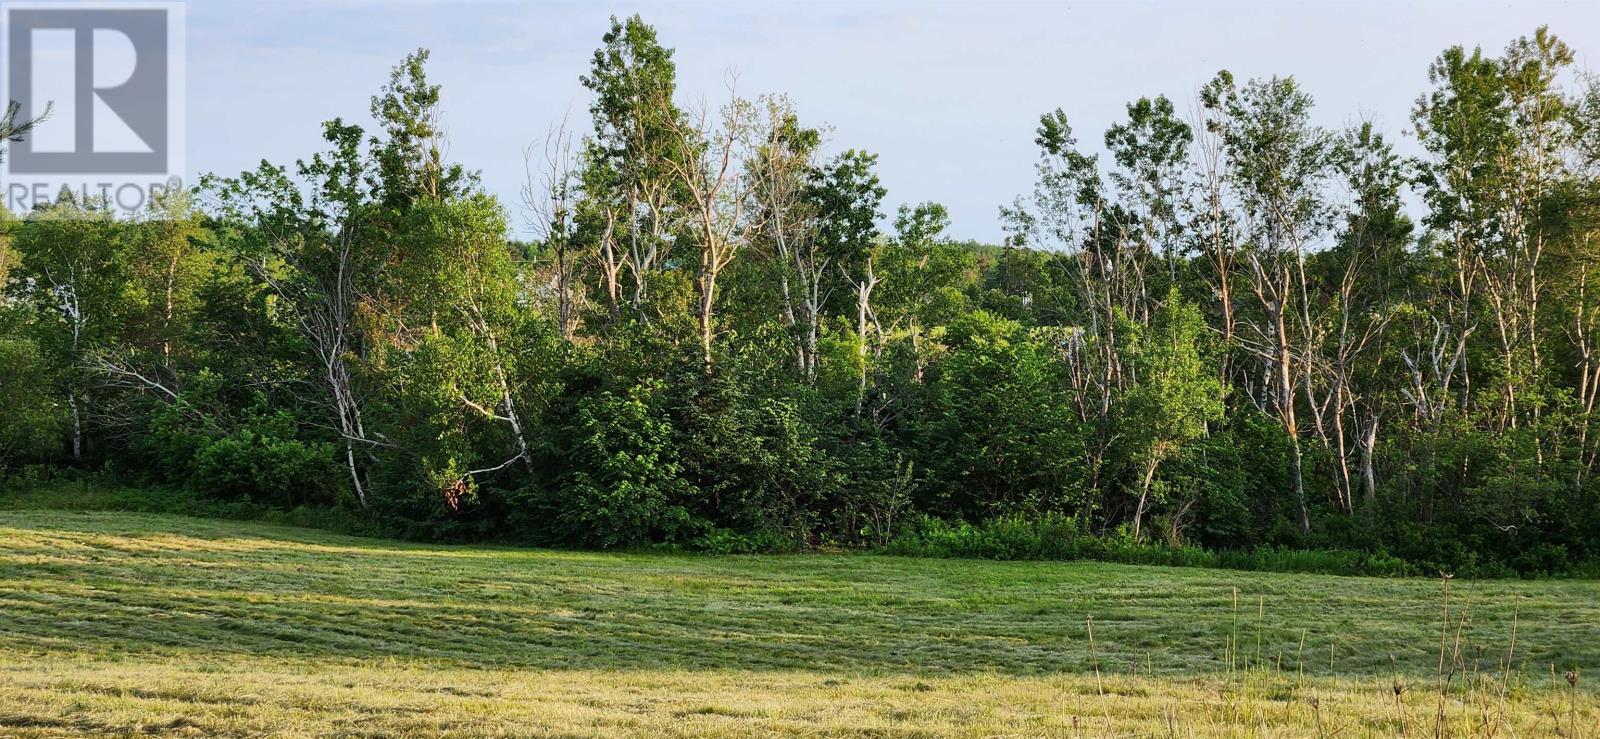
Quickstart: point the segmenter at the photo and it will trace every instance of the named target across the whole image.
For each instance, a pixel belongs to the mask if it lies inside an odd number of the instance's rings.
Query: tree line
[[[932,201],[886,213],[874,154],[840,146],[781,94],[693,104],[678,93],[673,53],[639,17],[613,19],[580,82],[590,95],[591,131],[558,126],[524,152],[528,180],[517,203],[501,203],[446,154],[440,88],[427,80],[425,49],[406,57],[370,102],[373,127],[329,120],[319,154],[204,181],[130,218],[73,197],[0,222],[1,464],[14,471],[74,467],[280,507],[345,508],[406,536],[600,546],[721,542],[754,549],[881,545],[929,521],[1070,518],[1083,533],[1223,548],[1271,546],[1379,549],[1423,565],[1556,572],[1600,556],[1595,403],[1600,393],[1600,296],[1588,289],[1600,211],[1600,80],[1575,69],[1573,51],[1543,27],[1494,54],[1454,46],[1436,57],[1409,119],[1422,156],[1406,157],[1370,122],[1334,130],[1313,124],[1313,97],[1289,76],[1238,80],[1224,70],[1189,100],[1139,97],[1091,153],[1060,108],[1038,120],[1036,183],[1002,211],[1003,245],[953,241],[946,209]]]

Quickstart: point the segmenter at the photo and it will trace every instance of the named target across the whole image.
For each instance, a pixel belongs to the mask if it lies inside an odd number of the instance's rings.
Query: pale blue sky
[[[1129,99],[1165,93],[1185,109],[1195,90],[1223,67],[1242,77],[1294,74],[1317,99],[1319,122],[1332,127],[1370,118],[1396,138],[1407,128],[1410,105],[1426,87],[1426,65],[1448,44],[1481,45],[1497,54],[1512,38],[1545,23],[1576,49],[1580,66],[1600,70],[1600,5],[1593,2],[1397,3],[1358,2],[941,3],[617,3],[363,2],[319,3],[194,0],[188,6],[188,165],[194,171],[238,172],[264,157],[282,163],[318,150],[319,122],[337,116],[366,121],[367,100],[407,51],[421,45],[432,49],[431,76],[442,85],[452,158],[482,172],[485,185],[515,209],[523,171],[522,150],[570,110],[575,127],[587,129],[587,97],[579,82],[611,14],[641,13],[676,53],[682,95],[721,100],[727,70],[737,70],[741,94],[787,92],[807,122],[832,125],[832,148],[861,148],[878,153],[890,205],[934,199],[950,207],[955,237],[998,241],[997,206],[1032,188],[1033,129],[1039,114],[1059,106],[1066,111],[1082,141],[1095,145]]]

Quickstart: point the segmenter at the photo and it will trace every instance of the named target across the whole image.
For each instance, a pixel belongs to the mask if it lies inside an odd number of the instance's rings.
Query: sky
[[[1186,111],[1196,90],[1223,68],[1241,78],[1291,74],[1317,99],[1316,123],[1334,128],[1371,120],[1410,154],[1418,150],[1406,133],[1412,104],[1427,87],[1427,67],[1443,48],[1457,44],[1497,53],[1511,40],[1545,23],[1576,50],[1578,67],[1600,71],[1600,2],[1137,2],[1125,3],[961,2],[635,2],[631,3],[321,2],[194,0],[187,5],[187,164],[192,171],[234,174],[265,159],[284,164],[320,150],[320,122],[336,117],[366,123],[369,97],[387,80],[388,70],[417,46],[431,49],[430,78],[441,84],[450,158],[481,172],[483,185],[506,203],[520,235],[528,233],[518,204],[525,175],[523,151],[566,117],[574,130],[589,130],[587,91],[578,82],[612,15],[641,14],[675,53],[682,101],[720,103],[732,73],[740,95],[787,93],[808,125],[828,124],[830,152],[857,147],[877,154],[889,214],[900,204],[935,200],[950,208],[952,238],[1000,241],[999,206],[1032,189],[1037,117],[1059,106],[1091,152],[1130,100],[1164,93]]]

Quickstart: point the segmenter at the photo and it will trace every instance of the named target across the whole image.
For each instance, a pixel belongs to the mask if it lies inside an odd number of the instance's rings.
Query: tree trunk
[[[924,381],[925,364],[920,339],[920,324],[915,315],[909,318],[909,331],[914,363],[913,378],[916,382]]]
[[[615,235],[615,216],[608,209],[607,218],[607,225],[601,241],[601,267],[605,282],[608,309],[611,322],[615,325],[620,319],[621,312],[620,301],[620,272],[622,258],[618,256]]]
[[[347,463],[348,470],[351,478],[354,490],[361,508],[366,509],[368,505],[366,494],[355,460],[353,442],[347,438],[345,440]]]
[[[1137,541],[1141,540],[1142,520],[1146,511],[1149,493],[1153,482],[1153,477],[1159,463],[1159,459],[1153,452],[1151,459],[1147,462],[1143,477],[1138,501],[1134,518],[1134,539]]]
[[[175,250],[169,263],[166,277],[165,292],[165,307],[163,329],[162,347],[163,361],[170,369],[171,361],[171,339],[172,323],[175,311],[175,289],[176,271],[179,259],[179,252]]]
[[[1337,464],[1336,477],[1338,502],[1343,512],[1349,514],[1354,512],[1354,498],[1352,478],[1349,461],[1350,455],[1344,421],[1346,413],[1346,399],[1342,376],[1336,383],[1333,404],[1333,438]],[[1342,365],[1338,371],[1343,372]]]
[[[713,367],[713,356],[712,352],[715,286],[716,282],[716,272],[709,266],[703,266],[701,280],[701,291],[699,311],[699,326],[701,335],[702,353],[705,371],[710,374]]]
[[[366,439],[357,404],[350,385],[348,374],[343,365],[342,350],[338,354],[330,352],[325,358],[327,376],[346,449],[347,465],[358,502],[363,509],[369,507],[366,491],[355,457],[354,442]]]
[[[781,211],[773,219],[773,234],[776,257],[774,261],[780,288],[781,306],[781,316],[795,343],[797,371],[801,378],[805,378],[806,366],[806,348],[798,319],[788,271],[788,264],[794,251],[786,238]],[[805,279],[802,273],[800,279]]]
[[[819,330],[819,320],[822,298],[820,285],[823,272],[822,267],[808,272],[796,250],[796,267],[803,283],[804,299],[804,326],[803,351],[804,356],[803,377],[808,384],[815,383],[817,366]]]
[[[877,281],[873,265],[873,258],[869,255],[866,264],[865,278],[857,284],[858,292],[858,359],[859,363],[858,392],[855,408],[855,416],[859,419],[863,412],[866,396],[868,380],[868,342],[867,338],[870,310],[871,295]]]
[[[525,466],[531,467],[532,463],[530,448],[522,426],[497,341],[491,332],[484,330],[491,351],[495,357],[494,367],[500,390],[502,391],[502,401],[507,421],[511,427],[519,447],[519,453]]]
[[[568,262],[567,248],[564,236],[556,248],[556,285],[557,289],[559,330],[563,340],[571,342],[574,337],[573,323],[574,319],[571,286],[572,277]]]
[[[1376,486],[1373,460],[1379,424],[1379,415],[1373,412],[1363,428],[1360,445],[1363,489],[1363,511],[1369,527],[1375,522]]]
[[[80,407],[76,393],[70,391],[67,398],[70,410],[72,423],[71,436],[72,456],[75,463],[82,463],[82,427]]]
[[[1291,473],[1298,526],[1303,535],[1310,533],[1310,524],[1305,493],[1301,447],[1298,432],[1291,378],[1291,354],[1284,315],[1285,307],[1280,299],[1275,307],[1277,352],[1275,361],[1279,394],[1279,410],[1285,431],[1291,443]]]
[[[631,305],[641,322],[645,318],[643,308],[648,285],[647,272],[650,266],[644,258],[641,252],[640,240],[641,236],[638,212],[638,196],[631,188],[628,195],[629,218],[629,250],[634,288],[631,298]]]
[[[808,384],[814,383],[816,379],[818,350],[819,330],[817,314],[817,310],[813,309],[807,323],[805,345],[806,356],[805,377]]]

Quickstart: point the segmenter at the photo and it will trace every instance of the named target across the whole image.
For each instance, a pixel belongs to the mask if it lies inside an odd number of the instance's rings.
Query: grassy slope
[[[855,555],[714,558],[409,545],[282,527],[138,514],[0,511],[0,733],[127,732],[152,729],[210,734],[285,731],[296,733],[706,734],[1105,735],[1133,731],[1226,736],[1245,726],[1291,735],[1392,735],[1402,728],[1430,734],[1438,719],[1440,583],[1102,565],[921,560]],[[1525,735],[1576,728],[1600,737],[1600,712],[1588,678],[1577,692],[1551,685],[1550,669],[1600,667],[1600,582],[1453,582],[1451,600],[1461,625],[1464,670],[1445,706],[1447,721],[1472,734],[1503,723]],[[1498,665],[1506,655],[1515,610],[1517,675],[1501,698]],[[1241,663],[1258,659],[1257,669],[1229,671],[1228,643],[1237,631]],[[1398,704],[1389,687],[1397,681],[1408,688]],[[1094,619],[1094,655],[1085,628]]]

